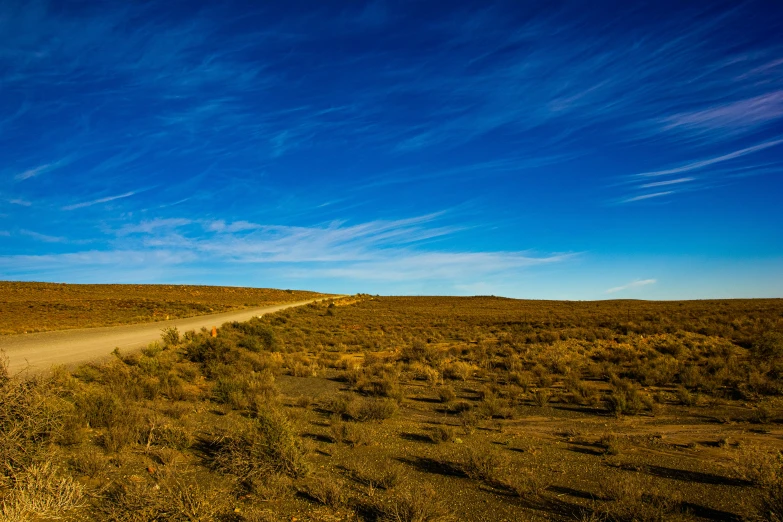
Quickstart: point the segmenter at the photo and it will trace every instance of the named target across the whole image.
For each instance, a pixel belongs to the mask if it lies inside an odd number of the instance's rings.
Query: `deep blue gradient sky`
[[[516,297],[581,299],[630,298],[783,297],[783,5],[779,2],[380,2],[107,2],[47,2],[4,0],[0,12],[0,279],[78,282],[152,282],[237,285],[394,294],[492,294]]]

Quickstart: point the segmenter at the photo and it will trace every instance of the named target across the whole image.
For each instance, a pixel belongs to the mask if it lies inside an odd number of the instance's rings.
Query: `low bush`
[[[302,440],[293,430],[288,420],[279,411],[269,409],[259,411],[246,427],[236,432],[223,434],[211,441],[212,451],[212,461],[216,468],[237,476],[244,481],[272,472],[283,473],[293,477],[300,477],[308,474],[310,467],[306,459],[306,451]]]
[[[432,427],[428,430],[427,435],[430,441],[437,444],[449,442],[453,442],[456,436],[454,427],[443,424]]]
[[[376,519],[383,522],[443,522],[455,520],[452,514],[445,506],[435,491],[429,488],[422,488],[415,491],[407,490],[396,493],[384,498],[379,498],[374,501],[371,508],[376,514]]]

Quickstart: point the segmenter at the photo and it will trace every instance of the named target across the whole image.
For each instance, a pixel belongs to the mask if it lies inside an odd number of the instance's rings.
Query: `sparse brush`
[[[203,483],[192,473],[175,473],[167,476],[154,487],[139,477],[114,485],[105,495],[102,502],[95,507],[95,515],[102,520],[121,522],[132,522],[154,520],[177,520],[199,522],[207,522],[219,519],[232,512],[229,492],[223,488]]]
[[[626,444],[624,440],[614,434],[606,434],[599,439],[598,444],[602,446],[604,449],[605,454],[613,456],[619,455],[622,450]]]
[[[632,415],[640,413],[644,411],[654,411],[655,403],[650,395],[641,391],[638,386],[632,382],[625,380],[617,380],[609,397],[608,404],[609,410],[617,415]]]
[[[442,424],[433,427],[428,430],[427,435],[430,441],[437,444],[449,442],[453,442],[456,436],[454,427]]]
[[[529,372],[511,371],[509,375],[508,379],[510,383],[514,384],[520,387],[525,394],[528,393],[533,384],[533,378]]]
[[[308,409],[312,403],[312,398],[306,395],[300,395],[295,399],[294,404],[296,407]]]
[[[415,491],[405,490],[392,495],[386,498],[377,498],[372,506],[378,520],[384,522],[443,522],[455,520],[452,514],[444,505],[435,491],[429,488],[422,488]]]
[[[300,477],[308,474],[310,467],[306,459],[306,451],[302,440],[293,430],[288,420],[279,412],[272,410],[263,410],[246,428],[238,432],[225,434],[212,441],[212,461],[218,469],[235,475],[244,480],[271,472],[285,473],[293,477]]]
[[[394,416],[398,410],[398,406],[396,400],[385,398],[383,399],[366,399],[361,402],[354,416],[355,419],[361,421],[380,421],[388,419]]]
[[[351,423],[344,422],[340,420],[331,424],[330,429],[330,438],[336,443],[346,444],[353,447],[369,445],[372,439],[371,435],[365,427]]]
[[[783,455],[779,452],[772,452],[756,444],[742,444],[737,448],[732,457],[735,464],[733,468],[734,475],[738,478],[762,486],[768,486],[783,481]]]
[[[469,435],[473,433],[478,425],[479,421],[479,417],[474,411],[470,410],[465,410],[459,413],[459,418],[460,424],[465,434]]]
[[[304,493],[321,504],[333,507],[338,507],[346,503],[348,497],[346,485],[342,481],[336,480],[330,477],[312,477],[307,481],[304,489]]]
[[[460,469],[470,478],[483,481],[489,483],[496,483],[501,481],[504,463],[501,457],[489,449],[482,449],[467,450],[460,463]]]
[[[467,381],[471,377],[474,371],[474,366],[469,363],[461,361],[457,361],[446,364],[443,369],[443,376],[448,379]]]
[[[161,338],[165,346],[169,347],[173,347],[179,345],[181,341],[180,333],[176,326],[171,327],[167,327],[162,329]]]
[[[438,397],[441,403],[448,404],[452,403],[456,398],[456,394],[454,390],[451,386],[442,386],[437,388]]]
[[[762,490],[761,495],[759,513],[761,519],[773,522],[783,522],[783,478],[779,478],[771,483],[766,485]]]
[[[4,378],[0,383],[0,487],[8,475],[37,463],[51,451],[50,442],[67,442],[68,438],[63,431],[70,420],[79,420],[73,418],[74,413],[72,404],[58,397],[58,391],[53,388],[50,381],[43,379],[24,380],[16,378]]]
[[[621,522],[629,521],[638,522],[662,522],[673,519],[679,512],[681,504],[679,496],[674,492],[667,492],[662,490],[653,478],[636,474],[620,473],[610,475],[604,478],[601,485],[602,498],[609,501],[600,507],[599,512],[607,520]]]
[[[359,407],[359,399],[353,395],[345,394],[338,394],[326,400],[325,408],[342,417],[350,418],[354,418]]]
[[[0,506],[0,518],[9,522],[22,522],[39,518],[59,518],[83,505],[84,487],[67,475],[63,475],[51,462],[45,461],[40,463],[33,464],[20,470],[15,474],[12,485],[3,497]]]
[[[691,393],[688,389],[683,386],[678,386],[676,392],[678,400],[682,405],[689,406],[694,406],[697,401],[697,395]]]
[[[382,471],[375,476],[374,481],[377,486],[387,490],[393,489],[402,483],[405,475],[398,467],[391,465],[393,466],[388,466]]]
[[[94,448],[90,448],[75,455],[70,459],[71,465],[75,471],[81,474],[92,478],[102,473],[106,468],[108,464],[107,460],[102,453]]]
[[[292,479],[287,475],[280,473],[273,472],[268,474],[260,475],[249,478],[243,484],[262,501],[268,501],[277,500],[286,496],[292,492]]]
[[[543,408],[548,404],[551,397],[551,393],[547,390],[541,389],[537,389],[533,395],[533,399],[536,406]]]
[[[540,497],[551,484],[547,477],[540,470],[515,468],[508,476],[501,481],[502,485],[520,497]]]

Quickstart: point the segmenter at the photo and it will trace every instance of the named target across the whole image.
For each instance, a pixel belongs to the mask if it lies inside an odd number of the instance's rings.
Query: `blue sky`
[[[223,284],[389,294],[484,294],[553,299],[783,297],[783,6],[778,2],[300,2],[46,2],[5,0],[0,11],[0,279],[41,281]]]

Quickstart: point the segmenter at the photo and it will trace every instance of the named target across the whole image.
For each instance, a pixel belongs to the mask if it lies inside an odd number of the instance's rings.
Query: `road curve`
[[[5,336],[0,336],[0,350],[4,351],[7,358],[9,373],[16,374],[20,372],[39,373],[50,369],[54,365],[72,365],[102,358],[108,356],[116,347],[125,352],[141,348],[153,341],[160,339],[162,329],[169,327],[176,327],[182,332],[221,325],[226,322],[237,321],[247,321],[253,317],[326,299],[334,299],[343,296],[334,296],[324,298],[229,312],[149,323],[109,327],[65,330]]]

